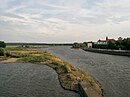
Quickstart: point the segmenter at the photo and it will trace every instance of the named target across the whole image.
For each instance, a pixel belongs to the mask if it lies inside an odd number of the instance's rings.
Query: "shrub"
[[[105,44],[93,44],[93,48],[97,48],[104,49],[108,49],[108,44],[103,45]]]
[[[5,54],[5,50],[2,48],[0,48],[0,56],[4,56]]]
[[[5,48],[6,46],[5,42],[1,41],[0,42],[0,47]]]
[[[75,42],[72,46],[72,48],[80,48],[80,44]]]

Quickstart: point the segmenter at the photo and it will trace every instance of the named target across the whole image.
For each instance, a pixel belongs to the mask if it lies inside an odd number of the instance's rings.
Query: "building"
[[[106,40],[100,40],[100,39],[96,42],[94,43],[97,44],[101,44],[105,45],[109,43],[110,42],[115,43],[117,41],[114,39],[110,39],[107,37],[106,36]]]
[[[109,39],[107,36],[106,38],[106,42],[109,43],[110,42],[115,43],[117,41],[114,39]]]
[[[105,40],[99,40],[95,43],[98,44],[105,44],[103,45],[107,44],[107,41]]]
[[[92,42],[87,42],[87,46],[88,48],[92,48],[93,42],[91,41]]]

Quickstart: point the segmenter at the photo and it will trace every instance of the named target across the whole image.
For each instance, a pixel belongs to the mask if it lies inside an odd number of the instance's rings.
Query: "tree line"
[[[125,50],[130,50],[130,38],[126,38],[121,41],[111,42],[106,43],[108,44],[93,44],[93,48],[105,49],[109,49],[120,50],[118,49]]]
[[[121,41],[111,42],[106,43],[108,44],[97,44],[93,43],[92,48],[103,49],[107,49],[120,50],[118,49],[125,50],[130,50],[130,38],[126,38]],[[74,44],[73,42],[72,48],[86,48],[87,46],[87,42],[81,43],[79,43],[75,42]]]
[[[87,47],[87,42],[81,43],[76,42],[72,44],[72,48],[77,48],[78,49],[79,48],[83,48]]]

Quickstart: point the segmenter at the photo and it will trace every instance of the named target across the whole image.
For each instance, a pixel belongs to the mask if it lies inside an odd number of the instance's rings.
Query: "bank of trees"
[[[72,48],[82,48],[87,47],[87,43],[86,42],[82,43],[79,43],[75,42],[74,44],[73,42]]]
[[[120,50],[118,49],[125,50],[130,50],[130,38],[126,38],[121,41],[111,42],[106,43],[108,44],[94,44],[93,42],[93,48],[104,49],[111,49]],[[75,42],[74,44],[73,42],[72,48],[86,48],[87,46],[87,42],[81,43],[79,43]]]
[[[111,42],[106,43],[108,44],[93,44],[93,48],[107,49],[113,49],[118,50],[119,49],[126,50],[130,50],[130,38],[126,38],[121,41]]]
[[[130,38],[126,38],[128,39],[124,39],[121,44],[122,47],[123,45],[125,50],[126,49],[130,50]]]

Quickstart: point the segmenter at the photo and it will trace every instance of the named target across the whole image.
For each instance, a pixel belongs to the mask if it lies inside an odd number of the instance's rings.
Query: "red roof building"
[[[107,37],[106,36],[106,40],[100,40],[100,39],[95,43],[98,44],[104,44],[104,45],[109,43],[110,42],[115,43],[117,41],[114,39],[110,39]]]

